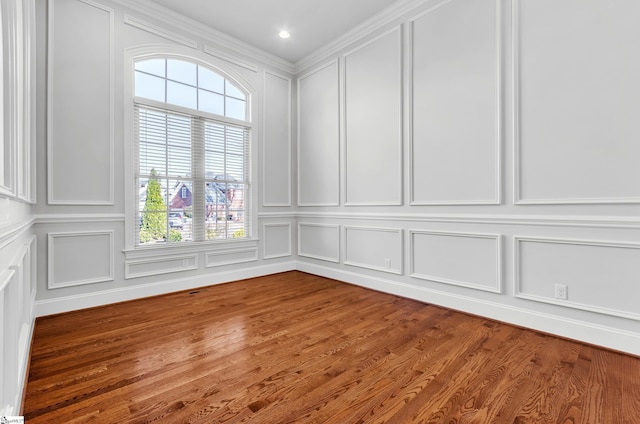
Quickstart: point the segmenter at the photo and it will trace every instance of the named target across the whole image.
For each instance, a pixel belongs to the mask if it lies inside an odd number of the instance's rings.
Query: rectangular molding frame
[[[367,227],[365,226],[354,226],[344,225],[344,255],[345,257],[343,263],[347,265],[389,273],[399,275],[403,275],[403,265],[405,261],[404,236],[404,230],[400,228]],[[398,235],[400,244],[399,248],[400,254],[400,266],[396,268],[390,268],[378,267],[367,264],[350,261],[348,259],[348,236],[349,230],[358,230],[376,232],[394,233]]]
[[[226,249],[223,251],[211,251],[205,252],[205,268],[209,268],[230,265],[258,261],[258,253],[257,248],[238,248],[236,249]]]
[[[54,289],[105,282],[113,281],[115,277],[114,254],[114,230],[107,230],[105,231],[85,231],[48,233],[47,258],[47,283],[48,289]],[[54,283],[55,279],[53,264],[55,251],[54,246],[54,242],[55,238],[86,236],[95,236],[97,235],[107,235],[109,238],[110,249],[109,250],[109,275],[83,280],[71,281],[60,283]]]
[[[526,199],[522,197],[521,154],[521,106],[520,83],[520,34],[521,30],[520,25],[520,4],[522,0],[513,0],[512,7],[512,62],[513,122],[513,131],[514,149],[513,153],[514,197],[514,204],[521,205],[586,204],[623,204],[640,203],[640,197],[622,198],[559,198],[537,199]]]
[[[514,266],[514,285],[513,289],[515,297],[537,302],[563,306],[564,307],[620,317],[640,321],[640,313],[633,313],[607,308],[603,308],[591,305],[565,300],[560,300],[533,295],[526,294],[521,291],[521,243],[525,242],[590,246],[632,249],[640,249],[640,243],[615,242],[588,240],[538,237],[514,236],[514,256],[513,260]]]
[[[503,249],[502,244],[502,236],[498,234],[474,233],[433,231],[419,230],[409,230],[410,258],[410,267],[409,276],[418,279],[431,281],[483,291],[500,294],[502,293],[503,268],[502,263],[503,262],[502,253]],[[496,261],[495,265],[497,278],[494,287],[484,286],[464,281],[453,280],[436,276],[421,274],[415,272],[415,260],[414,234],[425,234],[429,235],[486,239],[495,241],[496,257]]]
[[[321,260],[330,262],[339,263],[340,261],[340,246],[341,242],[340,231],[340,225],[328,224],[306,223],[298,223],[298,256]],[[335,248],[336,253],[336,257],[326,257],[303,252],[302,250],[301,237],[301,229],[304,227],[314,227],[329,228],[335,230],[336,234],[337,242]]]
[[[134,260],[125,261],[125,279],[129,279],[157,275],[179,272],[198,269],[198,254],[189,254],[187,255],[175,255]],[[182,266],[176,267],[158,267],[155,271],[135,272],[132,268],[137,265],[152,264],[162,264],[167,262],[169,260],[173,261],[178,260],[182,260]]]
[[[339,206],[341,199],[341,191],[342,169],[341,165],[342,159],[342,128],[344,124],[342,121],[342,113],[338,104],[338,118],[338,174],[336,192],[336,202],[322,203],[301,203],[300,170],[300,90],[300,85],[302,80],[322,70],[331,66],[336,65],[337,70],[338,88],[338,99],[340,103],[342,82],[340,72],[340,60],[336,57],[335,59],[315,67],[302,75],[297,76],[297,91],[296,89],[297,100],[296,104],[297,108],[297,143],[296,147],[297,159],[297,176],[298,180],[297,187],[297,205],[302,207],[317,206]]]
[[[109,92],[110,130],[109,138],[110,142],[109,150],[110,154],[109,163],[109,199],[97,201],[75,200],[57,200],[53,198],[53,178],[52,171],[53,167],[52,152],[54,148],[53,125],[52,119],[47,119],[47,160],[47,200],[49,205],[114,205],[115,165],[114,161],[115,141],[115,70],[114,66],[115,48],[114,40],[115,36],[115,10],[92,0],[76,0],[103,11],[109,13],[110,41],[110,62],[109,66],[110,84]],[[47,116],[51,117],[53,108],[53,65],[55,58],[53,49],[54,43],[54,15],[53,10],[55,1],[48,2],[49,11],[47,19],[48,30],[47,53],[48,62],[47,79]]]
[[[292,87],[292,79],[288,77],[265,69],[263,72],[263,88],[265,91],[263,94],[263,111],[262,115],[263,123],[263,145],[266,146],[266,138],[267,130],[266,113],[263,112],[267,109],[266,88],[266,78],[267,74],[284,80],[288,82],[288,114],[287,118],[288,128],[288,135],[287,144],[289,154],[287,160],[288,182],[288,187],[287,191],[288,197],[288,201],[283,203],[271,203],[264,200],[265,193],[267,193],[267,187],[265,174],[266,166],[266,156],[263,152],[262,159],[263,164],[262,169],[263,175],[262,179],[263,201],[262,205],[265,207],[292,207],[292,202],[291,198],[292,190],[292,135],[291,131],[292,117],[292,105],[291,101]]]
[[[124,18],[124,23],[128,25],[149,33],[159,36],[168,40],[173,41],[184,46],[196,49],[198,47],[198,43],[196,40],[183,36],[150,23],[147,21],[130,15],[125,13]]]
[[[263,250],[264,254],[263,259],[272,259],[284,257],[288,257],[292,255],[291,241],[292,239],[292,227],[291,223],[263,223]],[[266,228],[270,227],[286,227],[289,235],[288,240],[289,238],[288,252],[282,254],[268,255],[266,253],[267,249],[267,245]]]
[[[503,91],[503,61],[504,53],[502,23],[502,0],[494,0],[496,12],[495,22],[496,70],[496,90],[495,95],[496,111],[496,120],[494,124],[496,136],[495,143],[495,185],[496,199],[469,201],[446,200],[440,201],[416,201],[414,194],[414,188],[413,171],[415,166],[413,159],[409,160],[409,204],[417,206],[424,205],[498,205],[502,203],[502,193],[503,163],[502,142],[503,136],[502,125],[504,118]],[[439,3],[416,15],[409,19],[408,28],[408,53],[406,58],[409,90],[407,95],[409,104],[408,113],[409,128],[407,134],[410,156],[412,158],[414,150],[413,124],[414,120],[413,107],[413,92],[414,88],[413,67],[414,44],[413,31],[414,22],[420,18],[446,5],[455,0],[444,0]]]
[[[405,36],[402,30],[402,25],[397,25],[351,50],[341,55],[339,70],[340,75],[339,80],[340,94],[339,98],[340,104],[340,150],[342,158],[340,170],[344,178],[341,178],[341,192],[344,197],[343,202],[344,206],[400,206],[403,204],[404,194],[403,177],[404,173],[404,118],[406,113],[405,104],[405,94],[403,89],[405,82],[405,76],[404,63],[405,55],[403,45]],[[396,31],[399,32],[400,42],[399,50],[400,64],[400,101],[398,105],[400,112],[400,119],[398,129],[398,134],[399,140],[398,147],[399,151],[398,164],[398,168],[400,172],[398,179],[398,193],[399,199],[395,201],[383,202],[354,202],[348,200],[347,181],[348,175],[347,168],[347,126],[348,120],[346,107],[347,97],[346,77],[347,73],[347,57],[361,49]]]

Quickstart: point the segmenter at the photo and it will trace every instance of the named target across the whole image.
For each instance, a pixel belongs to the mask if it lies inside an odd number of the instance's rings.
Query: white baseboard
[[[39,317],[126,301],[218,284],[282,272],[296,270],[296,261],[290,261],[276,264],[243,268],[231,271],[201,275],[195,277],[183,278],[95,292],[64,297],[36,301],[35,308],[35,316]]]
[[[555,335],[635,355],[640,357],[640,333],[631,332],[555,315],[535,311],[503,304],[417,286],[329,267],[299,261],[296,268],[301,271],[353,284],[378,291],[400,296],[448,308]]]

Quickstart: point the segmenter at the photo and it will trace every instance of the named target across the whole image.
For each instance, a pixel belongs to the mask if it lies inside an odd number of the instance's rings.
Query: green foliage
[[[175,229],[171,229],[169,233],[169,241],[172,242],[178,242],[182,241],[182,234],[179,230]]]
[[[237,230],[232,234],[232,238],[243,238],[245,237],[245,233],[244,228]]]
[[[165,240],[167,235],[166,205],[162,197],[160,184],[155,176],[158,174],[153,168],[151,173],[153,177],[148,181],[147,190],[147,195],[142,215],[142,224],[140,232],[140,241],[144,243],[155,240]]]

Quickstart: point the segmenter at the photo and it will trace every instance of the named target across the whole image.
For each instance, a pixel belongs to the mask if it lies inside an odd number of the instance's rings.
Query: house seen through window
[[[134,114],[136,153],[136,185],[139,195],[136,216],[136,245],[244,238],[250,236],[248,209],[249,190],[248,171],[248,152],[250,133],[250,123],[248,119],[248,95],[234,83],[223,76],[199,64],[172,58],[152,58],[135,62],[135,85]]]

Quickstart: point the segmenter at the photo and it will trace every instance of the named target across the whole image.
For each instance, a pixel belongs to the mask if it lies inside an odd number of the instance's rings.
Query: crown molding
[[[295,74],[299,74],[318,63],[327,60],[332,56],[337,54],[341,50],[365,36],[402,17],[419,6],[434,0],[398,0],[397,2],[355,27],[350,31],[331,42],[325,45],[311,54],[295,63]]]
[[[187,17],[177,14],[165,7],[154,3],[148,0],[110,0],[131,10],[161,21],[179,29],[188,28],[187,32],[203,39],[213,44],[258,61],[265,65],[272,67],[291,74],[295,72],[295,67],[293,63],[239,40],[226,34]]]

